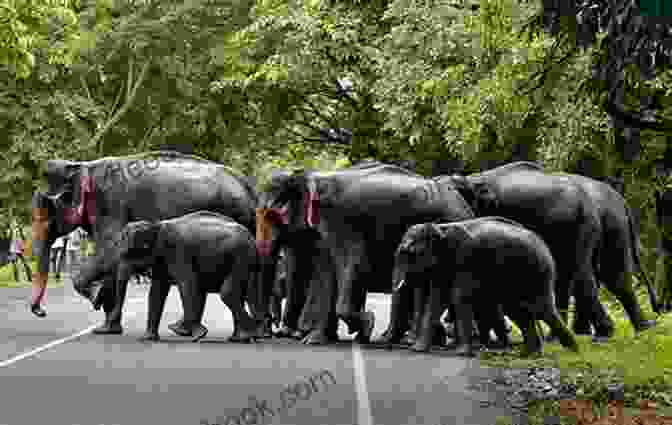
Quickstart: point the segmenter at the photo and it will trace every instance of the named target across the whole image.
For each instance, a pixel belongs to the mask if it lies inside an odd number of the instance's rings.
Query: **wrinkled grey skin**
[[[644,320],[631,285],[631,274],[635,269],[641,271],[637,241],[638,234],[633,222],[631,211],[622,196],[609,185],[581,175],[562,173],[547,173],[541,165],[532,162],[518,161],[482,173],[464,177],[440,177],[455,182],[462,194],[476,206],[477,215],[500,215],[517,221],[536,231],[548,242],[557,261],[559,275],[557,299],[560,310],[565,310],[569,302],[569,290],[573,289],[578,311],[575,329],[583,333],[588,333],[591,322],[596,328],[595,341],[606,341],[613,332],[613,323],[597,297],[597,283],[601,282],[621,301],[637,331],[645,330],[655,325],[654,321]],[[580,228],[592,233],[588,239],[591,247],[579,246],[578,254],[590,259],[593,278],[588,278],[588,268],[580,261],[576,262],[575,279],[572,286],[566,284],[571,268],[572,261],[571,244],[562,244],[562,234],[544,223],[565,222],[566,238],[571,241],[569,234],[576,235]],[[576,209],[578,220],[572,224],[568,216],[560,217],[557,212],[569,213],[571,204],[584,210]],[[657,305],[656,297],[652,287],[647,280],[652,301]],[[536,206],[544,214],[527,214]],[[525,189],[535,196],[520,196]],[[536,181],[536,185],[530,187],[524,180]],[[553,193],[553,185],[565,190]],[[541,205],[555,205],[554,209],[542,208]],[[515,202],[519,202],[519,209],[514,206]],[[508,177],[517,174],[517,178]]]
[[[567,174],[588,193],[597,206],[600,219],[600,235],[599,248],[594,259],[597,282],[602,283],[620,300],[629,316],[636,330],[642,330],[655,326],[655,321],[644,320],[632,286],[632,275],[638,271],[646,283],[652,307],[655,312],[659,312],[659,305],[655,288],[642,268],[639,250],[639,236],[638,229],[634,222],[632,211],[621,194],[609,184],[583,176],[574,174]],[[590,324],[585,312],[587,308],[577,306],[577,314],[574,326],[575,334],[590,334]]]
[[[122,306],[115,306],[114,285],[101,287],[98,281],[113,282],[116,275],[116,268],[113,245],[124,226],[131,221],[142,220],[156,221],[177,217],[200,210],[209,210],[230,216],[254,233],[257,194],[246,180],[233,174],[224,165],[192,156],[163,151],[123,157],[110,157],[84,162],[61,160],[48,160],[46,177],[49,185],[48,193],[36,192],[33,199],[33,207],[48,209],[49,220],[47,238],[33,241],[34,252],[38,259],[38,272],[48,273],[50,248],[55,239],[68,233],[80,226],[92,236],[96,246],[96,255],[85,262],[73,280],[76,291],[96,304],[102,298],[106,317],[103,325],[93,331],[99,334],[122,334],[121,318]],[[85,219],[74,224],[64,219],[66,209],[77,208],[81,203],[81,178],[93,178],[95,197],[95,224]],[[262,300],[266,295],[258,294],[258,300],[253,307],[263,314],[269,306]],[[271,285],[260,285],[260,292]]]
[[[172,282],[176,282],[180,290],[184,312],[182,327],[197,340],[204,336],[206,331],[201,322],[208,293],[219,293],[222,300],[231,310],[234,321],[234,333],[231,339],[235,341],[249,341],[259,335],[256,322],[261,323],[264,317],[252,319],[244,308],[246,297],[254,290],[257,283],[259,264],[253,235],[246,228],[229,217],[209,211],[199,211],[176,218],[154,222],[144,221],[134,221],[124,227],[119,245],[119,263],[117,281],[117,306],[121,305],[126,291],[127,283],[132,274],[151,269],[152,275],[162,277],[153,280],[149,293],[147,328],[141,340],[148,341],[159,341],[158,330],[166,299]]]
[[[292,226],[276,223],[273,227],[275,236],[274,247],[284,251],[284,261],[285,272],[283,281],[276,284],[284,284],[283,288],[276,287],[274,296],[278,297],[282,296],[286,301],[285,308],[281,319],[282,324],[275,336],[300,339],[302,343],[314,345],[338,341],[337,330],[338,321],[335,311],[336,298],[333,294],[336,288],[334,269],[328,250],[316,230],[305,227],[297,229]]]
[[[514,321],[523,333],[528,353],[542,352],[543,343],[535,324],[536,319],[544,320],[559,337],[563,345],[573,350],[579,350],[574,337],[562,320],[555,306],[554,294],[555,264],[549,249],[540,237],[520,224],[501,217],[483,217],[459,222],[435,224],[429,223],[414,225],[406,233],[395,254],[394,285],[397,291],[407,285],[423,288],[425,303],[418,339],[412,347],[413,351],[429,351],[431,344],[434,324],[438,323],[442,311],[450,304],[454,305],[458,338],[457,354],[473,355],[471,340],[473,321],[476,313],[480,324],[493,324],[498,337],[507,340],[508,336],[501,310]],[[482,333],[487,334],[486,328],[481,328]]]
[[[597,206],[586,191],[569,176],[546,173],[535,164],[518,162],[504,165],[481,173],[464,176],[442,176],[436,180],[451,182],[472,206],[477,216],[500,216],[515,220],[542,237],[552,252],[557,265],[556,298],[562,317],[566,322],[570,295],[574,294],[578,305],[585,306],[586,312],[596,329],[596,338],[607,340],[613,333],[614,326],[604,307],[599,300],[595,279],[594,256],[599,248],[600,228],[600,219]]]
[[[368,162],[346,169],[329,172],[298,172],[291,175],[278,175],[272,179],[270,189],[260,195],[264,208],[279,208],[287,204],[291,223],[299,227],[309,225],[304,209],[304,198],[310,190],[319,193],[319,222],[313,226],[320,234],[329,250],[334,264],[338,288],[336,310],[338,317],[345,321],[351,332],[359,332],[357,337],[360,342],[369,342],[372,318],[362,312],[367,291],[389,292],[395,249],[407,228],[416,223],[433,220],[452,221],[473,217],[471,210],[456,190],[448,185],[442,185],[396,166],[373,162]],[[390,339],[400,339],[403,334],[404,326],[399,318],[401,312],[407,314],[413,309],[407,305],[400,306],[398,301],[404,298],[395,294],[389,328],[386,332]]]

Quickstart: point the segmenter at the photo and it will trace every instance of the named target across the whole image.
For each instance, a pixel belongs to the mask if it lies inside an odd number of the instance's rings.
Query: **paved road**
[[[0,425],[161,425],[244,424],[234,419],[244,414],[250,424],[329,425],[402,425],[494,424],[496,416],[509,414],[502,409],[482,406],[482,402],[497,395],[473,392],[467,389],[471,379],[488,374],[476,361],[452,357],[449,352],[417,354],[404,350],[373,349],[344,342],[335,346],[311,347],[284,340],[266,341],[255,344],[233,344],[225,341],[232,332],[231,315],[215,294],[209,297],[204,319],[211,332],[201,343],[190,343],[172,335],[165,327],[180,316],[179,298],[175,289],[171,291],[161,327],[162,343],[148,344],[135,341],[145,327],[146,287],[131,287],[124,321],[126,334],[118,336],[96,336],[86,332],[102,318],[102,313],[91,311],[90,305],[75,294],[70,284],[49,291],[48,317],[40,320],[29,314],[25,303],[30,289],[0,289],[0,313],[5,318],[0,324]],[[381,332],[386,325],[389,297],[373,293],[367,302],[377,315],[376,332]]]

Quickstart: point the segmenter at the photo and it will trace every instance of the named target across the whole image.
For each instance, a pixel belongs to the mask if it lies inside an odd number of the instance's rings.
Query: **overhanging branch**
[[[123,106],[114,113],[114,114],[107,122],[97,133],[92,140],[92,144],[97,147],[98,154],[103,155],[103,147],[102,138],[123,116],[131,107],[137,95],[139,88],[143,83],[151,64],[151,59],[149,59],[143,66],[131,91],[127,92],[128,96]],[[133,69],[129,69],[129,80],[131,71]]]

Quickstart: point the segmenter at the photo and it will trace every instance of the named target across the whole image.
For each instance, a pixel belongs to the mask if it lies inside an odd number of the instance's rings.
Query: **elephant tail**
[[[626,203],[625,207],[626,209],[631,247],[632,257],[636,272],[638,273],[645,282],[648,290],[651,305],[654,312],[658,314],[661,312],[660,306],[658,302],[658,297],[654,285],[642,266],[641,257],[639,247],[639,237],[638,230],[635,225],[631,208]]]

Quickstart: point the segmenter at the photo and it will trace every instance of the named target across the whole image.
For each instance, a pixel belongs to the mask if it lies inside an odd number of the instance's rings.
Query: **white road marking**
[[[361,351],[357,344],[353,344],[352,348],[355,383],[358,407],[357,412],[357,425],[373,425],[373,422],[366,382],[365,365]]]
[[[69,342],[92,332],[99,324],[89,326],[89,327],[69,336],[53,341],[29,351],[13,357],[7,360],[0,362],[0,368],[9,366],[17,362],[34,356],[42,352],[59,345]],[[135,312],[127,316],[127,318],[133,318],[138,315],[141,311],[135,311]]]

